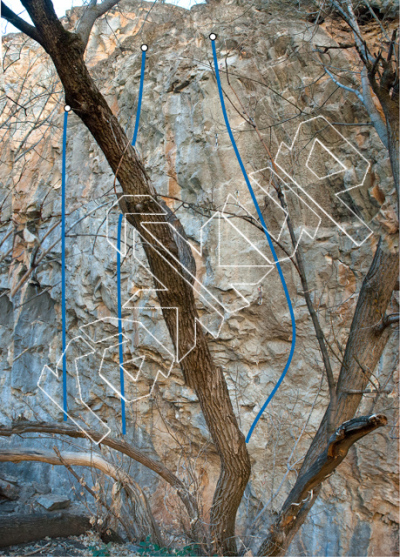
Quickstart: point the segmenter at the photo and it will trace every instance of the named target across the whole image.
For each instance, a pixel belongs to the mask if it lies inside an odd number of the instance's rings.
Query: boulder
[[[52,494],[47,495],[42,495],[35,500],[43,507],[48,511],[53,511],[58,510],[65,509],[70,506],[71,502],[68,498],[62,495]]]

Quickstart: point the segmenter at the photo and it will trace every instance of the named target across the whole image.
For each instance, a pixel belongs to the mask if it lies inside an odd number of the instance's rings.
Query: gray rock
[[[4,497],[9,500],[13,500],[18,499],[20,493],[20,489],[17,485],[13,485],[11,482],[0,479],[0,496]]]
[[[51,493],[51,488],[47,485],[42,484],[38,482],[33,482],[32,486],[38,494],[46,495],[50,493]]]
[[[16,504],[14,502],[10,501],[3,500],[1,501],[0,502],[0,514],[7,514],[15,512],[16,508]]]
[[[0,476],[0,480],[16,485],[17,485],[20,483],[18,479],[14,476],[8,474],[2,473]]]
[[[48,511],[52,511],[64,509],[70,506],[71,502],[68,498],[61,495],[53,494],[49,495],[44,495],[37,498],[36,501],[43,507]]]

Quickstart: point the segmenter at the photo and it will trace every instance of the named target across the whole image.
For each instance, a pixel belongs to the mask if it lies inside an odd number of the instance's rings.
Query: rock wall
[[[156,188],[183,223],[196,259],[197,277],[222,306],[237,310],[242,300],[232,286],[239,283],[247,307],[226,315],[218,338],[209,337],[211,350],[217,364],[223,367],[240,425],[246,434],[285,366],[291,342],[290,315],[275,267],[265,276],[269,254],[262,232],[242,216],[252,212],[246,187],[225,129],[213,69],[209,32],[218,32],[217,50],[229,117],[245,166],[263,188],[256,190],[272,232],[278,235],[284,219],[272,191],[269,169],[269,156],[253,128],[243,120],[243,107],[252,116],[274,157],[283,141],[290,147],[300,124],[320,115],[328,120],[325,139],[333,144],[342,133],[338,149],[354,170],[337,178],[335,163],[318,144],[313,153],[313,184],[305,165],[300,167],[298,179],[311,187],[321,206],[329,199],[335,222],[291,191],[290,212],[303,247],[312,297],[332,352],[332,364],[337,375],[360,285],[371,261],[379,234],[392,246],[398,239],[390,163],[362,105],[354,96],[338,88],[323,71],[314,46],[330,44],[332,29],[312,26],[291,2],[234,2],[226,1],[194,6],[190,11],[164,4],[125,1],[95,25],[87,51],[87,63],[100,88],[130,138],[133,132],[139,82],[142,43],[149,44],[137,149]],[[61,355],[61,256],[60,233],[61,142],[64,101],[52,64],[40,48],[19,34],[4,38],[4,69],[2,89],[1,166],[0,370],[2,423],[17,419],[62,420],[62,413],[37,386],[40,378],[55,402],[61,403],[60,383],[52,374]],[[118,353],[113,345],[117,333],[116,228],[119,211],[113,189],[120,190],[102,153],[77,116],[70,113],[68,128],[67,173],[67,330],[70,415],[81,425],[85,423],[117,435],[121,430],[121,407],[114,387],[119,382]],[[126,343],[124,357],[127,373],[137,374],[139,356],[145,359],[138,382],[126,381],[127,397],[137,402],[127,405],[127,439],[168,465],[202,495],[205,509],[210,503],[220,466],[194,392],[185,386],[179,366],[171,366],[170,341],[157,306],[151,278],[138,241],[127,228],[127,250],[122,265],[122,299],[131,309],[124,310]],[[338,471],[325,482],[321,495],[290,551],[294,555],[395,555],[398,521],[396,398],[397,333],[393,334],[375,373],[376,380],[385,385],[385,393],[366,395],[360,413],[385,411],[391,425],[356,444]],[[239,513],[238,532],[248,546],[255,547],[287,494],[327,404],[327,387],[320,354],[296,269],[288,259],[281,263],[295,311],[298,336],[295,357],[287,377],[257,426],[249,444],[253,472]],[[0,474],[10,474],[25,482],[75,497],[65,469],[30,463],[0,466]],[[167,487],[147,470],[135,464],[130,468],[149,496],[157,519],[166,527],[179,527],[178,507]],[[342,185],[361,183],[360,175],[365,182],[345,200],[371,229],[372,235],[332,194]],[[30,438],[0,442],[52,448],[55,440]],[[222,323],[198,296],[199,310],[211,329]],[[354,60],[335,50],[334,63],[343,71],[352,67]],[[95,342],[108,338],[95,353],[87,355],[86,331]],[[291,248],[284,227],[277,251],[280,258]],[[84,405],[78,399],[74,378],[77,357]],[[66,16],[64,24],[71,29],[81,13],[77,8]],[[234,217],[218,221],[214,214],[222,210]],[[22,280],[32,262],[39,263],[26,281]],[[397,298],[393,298],[392,311],[398,311]],[[89,441],[73,442],[88,449]],[[154,384],[158,369],[170,377],[159,376]]]

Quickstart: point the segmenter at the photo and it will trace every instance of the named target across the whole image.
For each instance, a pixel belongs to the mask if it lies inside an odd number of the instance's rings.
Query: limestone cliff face
[[[393,207],[394,196],[389,160],[373,127],[364,125],[369,119],[358,99],[338,88],[323,71],[313,45],[330,44],[329,29],[311,27],[291,3],[211,3],[186,10],[170,6],[125,1],[95,26],[87,51],[87,65],[130,138],[133,132],[140,72],[142,42],[149,44],[138,147],[155,187],[181,220],[193,247],[199,280],[224,308],[237,309],[242,301],[231,284],[252,283],[239,287],[248,307],[227,315],[217,339],[209,338],[214,360],[223,367],[240,424],[245,434],[282,372],[290,347],[290,318],[276,268],[267,273],[265,255],[270,256],[260,231],[241,217],[253,209],[224,125],[214,76],[209,32],[218,32],[217,50],[230,120],[244,163],[264,190],[258,189],[271,230],[278,235],[285,219],[270,189],[268,155],[253,128],[244,121],[238,97],[259,127],[265,142],[275,157],[282,142],[290,147],[300,125],[319,115],[327,119],[326,142],[337,143],[341,158],[332,159],[323,145],[316,144],[307,164],[295,170],[321,206],[329,199],[332,219],[293,193],[290,211],[301,239],[312,296],[332,352],[333,369],[337,373],[360,286],[371,261],[379,233],[390,244],[396,244],[398,226]],[[62,420],[61,412],[37,386],[45,365],[54,370],[61,355],[60,231],[61,139],[64,101],[53,66],[41,49],[20,34],[4,38],[5,58],[1,101],[1,190],[0,347],[1,421],[16,419]],[[85,330],[94,342],[117,334],[116,225],[118,215],[113,176],[100,150],[75,114],[69,114],[67,165],[67,287],[68,355],[71,417],[120,433],[120,402],[111,385],[119,385],[118,352],[109,341],[79,363],[84,407],[74,391],[74,361],[87,353]],[[138,401],[127,405],[127,439],[165,462],[187,481],[194,474],[205,505],[209,505],[218,474],[218,461],[194,392],[185,386],[179,367],[173,366],[169,378],[159,377],[151,395],[147,397],[158,370],[169,372],[169,337],[156,305],[151,279],[139,245],[127,229],[127,252],[122,265],[122,297],[127,306],[125,361],[144,355],[139,381],[126,381],[127,396]],[[293,545],[291,555],[395,555],[398,520],[397,485],[396,381],[397,337],[394,333],[374,375],[386,392],[367,394],[360,413],[385,411],[391,425],[358,443],[338,471],[326,481],[319,500]],[[295,267],[288,261],[281,263],[295,310],[298,338],[294,361],[279,391],[258,424],[249,445],[253,474],[240,510],[239,535],[250,534],[249,525],[265,506],[252,540],[255,544],[281,505],[327,405],[327,388],[318,347]],[[175,526],[179,517],[168,489],[147,470],[134,465],[135,479],[145,486],[157,518],[166,525]],[[66,471],[38,464],[2,466],[4,472],[70,493]],[[332,195],[344,186],[364,184],[345,199],[369,230]],[[60,401],[60,385],[48,369],[43,376],[52,399]],[[199,295],[199,309],[213,328],[222,324]],[[224,209],[237,217],[223,221],[222,233],[209,218]],[[11,294],[33,262],[40,263],[11,299]],[[335,64],[344,71],[353,61],[335,51]],[[26,439],[18,444],[53,447],[54,441]],[[281,258],[290,247],[285,230],[278,251]],[[291,172],[290,152],[282,153],[282,167]],[[81,11],[70,12],[64,24],[72,27]],[[338,176],[346,162],[351,161],[352,170]],[[136,375],[139,365],[136,359],[127,370]]]

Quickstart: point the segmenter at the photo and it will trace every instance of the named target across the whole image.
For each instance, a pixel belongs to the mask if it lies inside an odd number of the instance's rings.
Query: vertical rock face
[[[396,244],[398,230],[389,160],[373,127],[363,125],[369,118],[356,98],[337,88],[324,72],[314,46],[330,44],[331,38],[323,26],[316,28],[296,13],[294,4],[218,2],[193,7],[190,11],[170,6],[125,1],[95,25],[85,58],[99,87],[130,137],[133,132],[139,82],[142,42],[149,45],[137,148],[157,191],[181,219],[193,249],[199,282],[198,309],[210,332],[210,347],[216,363],[223,367],[242,431],[246,433],[283,370],[291,344],[290,316],[279,278],[261,231],[254,224],[252,206],[223,121],[213,69],[209,32],[218,32],[217,50],[229,117],[242,157],[271,231],[279,241],[278,252],[295,311],[298,335],[295,357],[287,377],[256,428],[249,444],[253,473],[239,513],[238,533],[256,546],[290,488],[327,405],[327,387],[318,347],[296,269],[287,257],[292,251],[285,227],[285,217],[275,197],[267,152],[251,125],[254,120],[281,169],[294,178],[297,186],[282,171],[273,180],[286,180],[290,214],[303,247],[312,297],[332,352],[332,366],[337,374],[362,279],[370,264],[379,233],[392,246]],[[61,148],[63,96],[51,62],[39,47],[19,34],[4,38],[5,68],[2,89],[1,166],[0,371],[2,423],[16,419],[60,420],[61,382],[54,376],[61,353],[60,222]],[[67,318],[69,409],[71,418],[119,436],[121,429],[117,337],[116,226],[119,212],[114,191],[120,190],[100,150],[76,115],[69,114],[67,170]],[[189,389],[171,355],[171,342],[158,309],[154,286],[138,238],[127,228],[122,271],[125,383],[127,403],[127,440],[167,463],[184,481],[196,481],[205,506],[209,506],[220,466],[194,392]],[[385,411],[391,425],[356,444],[338,471],[325,483],[319,499],[293,545],[292,555],[395,555],[398,518],[395,396],[397,337],[394,333],[375,372],[374,384],[384,386],[384,394],[366,394],[361,413]],[[134,464],[135,480],[145,487],[157,518],[172,527],[180,521],[172,499],[166,503],[167,488],[145,469]],[[2,466],[1,471],[46,484],[72,498],[66,470],[28,464]],[[334,50],[336,66],[343,72],[355,62]],[[25,446],[54,446],[54,440],[17,440]],[[70,11],[64,25],[72,29],[81,11]],[[211,297],[219,309],[219,313],[210,308]],[[307,146],[319,131],[320,141]],[[333,195],[353,187],[341,197]],[[395,297],[391,309],[399,311]],[[246,124],[244,111],[253,119]],[[307,147],[310,155],[300,162]],[[34,272],[24,279],[33,263]]]

